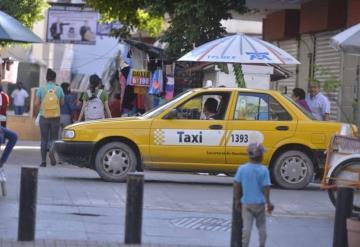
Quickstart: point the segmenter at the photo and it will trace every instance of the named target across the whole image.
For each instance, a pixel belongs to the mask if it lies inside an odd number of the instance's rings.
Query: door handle
[[[211,125],[210,124],[209,129],[213,129],[218,130],[223,128],[223,126],[221,125]]]
[[[278,126],[277,125],[276,130],[283,131],[289,130],[289,127],[287,126]]]

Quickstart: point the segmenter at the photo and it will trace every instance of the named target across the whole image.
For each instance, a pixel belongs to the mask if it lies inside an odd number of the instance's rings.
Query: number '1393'
[[[246,134],[231,134],[231,142],[236,143],[247,143],[248,141],[248,135]]]

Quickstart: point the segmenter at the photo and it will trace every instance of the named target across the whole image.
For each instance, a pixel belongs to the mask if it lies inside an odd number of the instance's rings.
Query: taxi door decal
[[[188,146],[220,146],[222,138],[225,134],[225,130],[205,130],[197,129],[199,130],[190,129],[192,130],[186,129],[155,129],[154,132],[154,143],[157,145],[165,145]]]

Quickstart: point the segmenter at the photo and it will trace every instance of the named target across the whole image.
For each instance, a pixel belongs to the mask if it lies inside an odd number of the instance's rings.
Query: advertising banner
[[[83,9],[79,7],[54,6],[49,9],[48,13],[47,38],[47,42],[60,43],[84,44],[93,45],[96,43],[96,39],[97,23],[99,16],[99,14],[90,9]]]

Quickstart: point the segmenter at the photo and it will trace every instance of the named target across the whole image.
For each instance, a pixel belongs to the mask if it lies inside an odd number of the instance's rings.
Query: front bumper
[[[75,142],[59,141],[55,141],[54,145],[54,149],[58,160],[65,163],[65,162],[76,166],[82,167],[86,167],[90,168],[91,166],[91,156],[95,146],[95,142]]]

